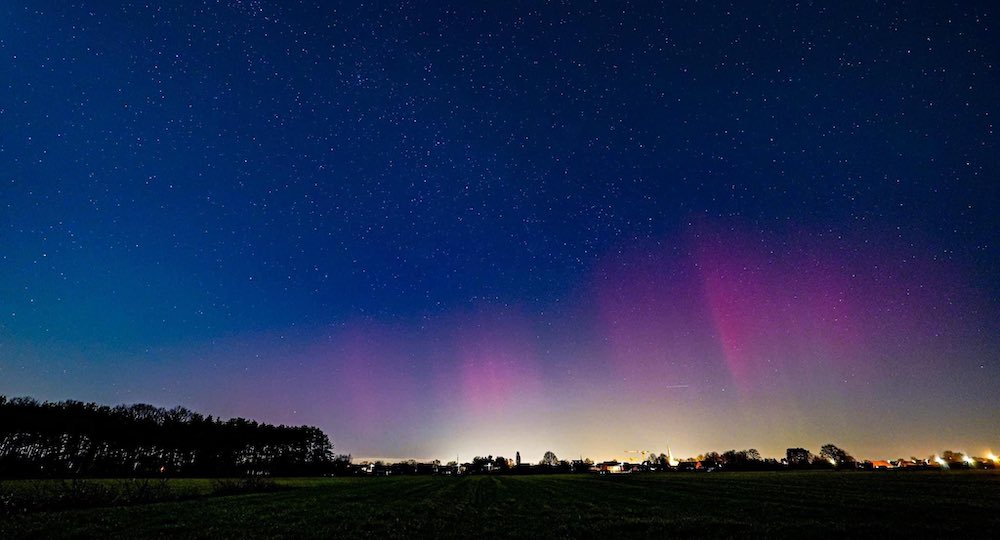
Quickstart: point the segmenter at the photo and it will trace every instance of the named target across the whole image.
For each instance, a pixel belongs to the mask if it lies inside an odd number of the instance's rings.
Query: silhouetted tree
[[[813,456],[809,450],[802,448],[788,448],[786,451],[786,461],[789,467],[808,467]]]
[[[497,456],[493,462],[493,466],[495,471],[503,473],[510,470],[510,465],[507,459],[501,456]]]
[[[540,463],[541,466],[555,467],[559,465],[559,461],[555,454],[551,451],[546,451]]]
[[[821,469],[830,469],[834,467],[834,464],[831,463],[830,460],[819,455],[815,455],[812,457],[811,466],[812,468]]]
[[[723,460],[721,455],[717,452],[708,452],[698,460],[702,462],[704,468],[717,468],[723,464]]]
[[[726,469],[735,470],[742,470],[759,469],[763,463],[759,452],[755,449],[749,449],[740,451],[732,450],[728,450],[721,455],[721,459]]]
[[[822,458],[830,462],[835,466],[853,466],[855,463],[855,458],[842,449],[832,444],[826,444],[821,449],[819,455]]]

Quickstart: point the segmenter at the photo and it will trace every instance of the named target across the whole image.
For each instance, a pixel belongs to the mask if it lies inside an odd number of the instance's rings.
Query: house
[[[602,474],[619,474],[627,472],[624,466],[624,463],[617,461],[605,461],[595,465],[593,469]]]

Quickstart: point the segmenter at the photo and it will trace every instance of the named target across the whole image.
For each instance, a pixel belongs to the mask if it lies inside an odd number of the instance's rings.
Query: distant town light
[[[975,459],[969,455],[965,455],[963,459],[967,464],[971,465],[975,464]]]

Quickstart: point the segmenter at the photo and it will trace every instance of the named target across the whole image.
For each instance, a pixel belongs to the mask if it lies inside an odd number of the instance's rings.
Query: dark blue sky
[[[109,400],[164,401],[284,418],[281,406],[251,410],[195,392],[108,390],[100,381],[118,376],[116,389],[133,383],[120,366],[171,363],[142,356],[167,349],[181,358],[226,339],[235,350],[293,335],[292,353],[273,353],[267,374],[309,364],[309,345],[361,322],[405,326],[389,340],[412,345],[411,333],[450,335],[467,313],[517,313],[534,337],[548,343],[586,343],[603,319],[591,321],[593,285],[633,258],[660,261],[638,273],[668,305],[680,303],[670,289],[699,267],[707,293],[678,319],[697,321],[713,312],[716,326],[697,339],[698,361],[718,368],[731,345],[720,309],[733,309],[728,282],[765,307],[782,286],[711,274],[720,254],[758,246],[744,257],[795,281],[819,266],[824,278],[872,272],[871,283],[841,286],[842,295],[871,298],[873,290],[900,292],[885,303],[857,308],[871,318],[881,309],[902,310],[911,290],[934,291],[895,333],[875,335],[853,362],[887,362],[904,354],[878,340],[933,328],[957,328],[944,366],[999,385],[997,309],[997,97],[1000,93],[995,9],[987,2],[728,3],[530,2],[469,3],[179,2],[14,2],[0,9],[0,392]],[[425,343],[389,367],[415,374],[415,388],[428,384],[427,366],[464,362]],[[559,388],[567,355],[540,344],[534,377]],[[370,452],[418,453],[438,448],[371,435]],[[59,379],[69,350],[90,367],[80,383]],[[728,372],[706,368],[711,388],[747,373]],[[342,426],[318,413],[307,419],[335,433]],[[661,361],[678,351],[673,340],[654,346]],[[585,360],[589,372],[604,370],[611,354]],[[174,372],[178,389],[198,374],[194,367]],[[812,327],[789,341],[808,344],[819,332]],[[502,392],[521,391],[520,383],[503,379]],[[794,295],[780,307],[800,316]],[[940,394],[964,388],[954,380]],[[496,362],[518,363],[518,353]]]

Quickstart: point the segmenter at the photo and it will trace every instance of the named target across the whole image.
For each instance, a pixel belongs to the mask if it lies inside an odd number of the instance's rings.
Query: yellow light
[[[991,452],[990,451],[987,455],[987,459],[991,461],[998,462],[1000,462],[1000,457],[997,456]]]
[[[970,456],[966,455],[963,459],[966,463],[971,465],[975,463],[975,460]]]
[[[832,465],[836,466],[837,464],[836,460],[832,458],[828,458],[829,463]]]
[[[947,462],[939,456],[934,456],[934,461],[941,466],[947,468]]]

